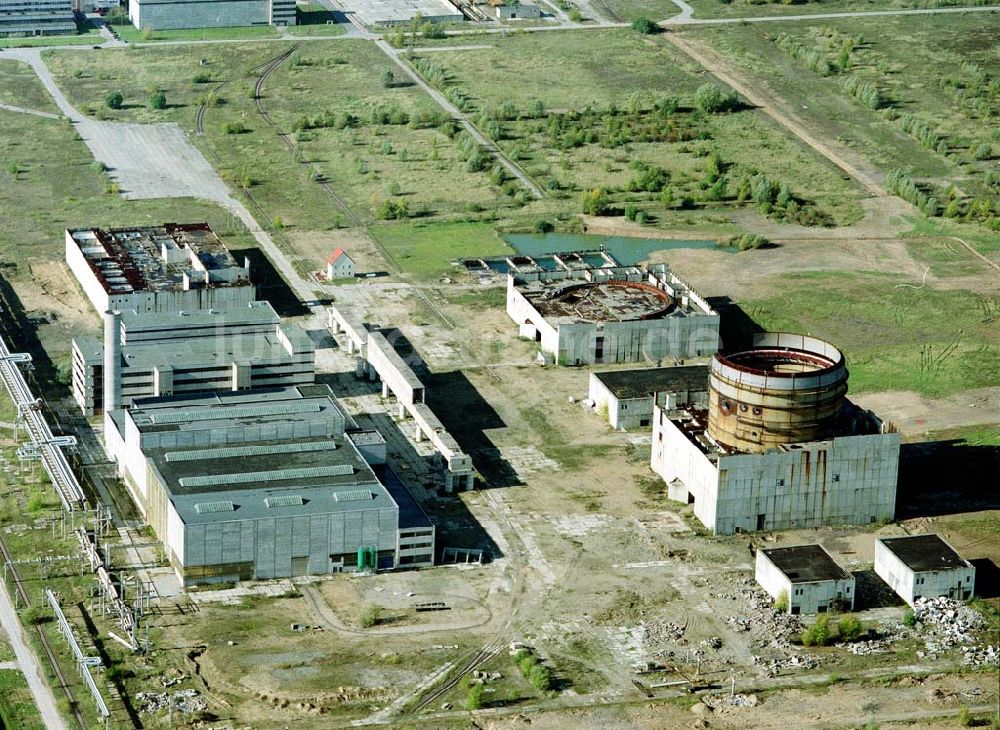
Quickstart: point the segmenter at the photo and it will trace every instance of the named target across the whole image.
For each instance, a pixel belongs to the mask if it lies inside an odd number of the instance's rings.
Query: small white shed
[[[355,273],[355,264],[353,260],[346,252],[343,248],[338,247],[327,260],[327,279],[353,278]]]
[[[877,538],[875,545],[875,572],[908,604],[912,606],[916,598],[945,596],[959,600],[967,600],[973,595],[975,581],[975,567],[961,556],[942,538],[936,534],[887,538]]]
[[[755,578],[764,590],[776,600],[784,594],[788,600],[788,612],[792,614],[822,613],[831,610],[853,610],[855,594],[855,578],[834,561],[832,557],[818,544],[806,545],[758,550],[756,555]]]

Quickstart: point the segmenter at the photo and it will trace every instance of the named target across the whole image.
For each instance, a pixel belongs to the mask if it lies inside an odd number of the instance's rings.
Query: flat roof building
[[[255,299],[255,288],[250,282],[249,262],[238,263],[207,224],[165,224],[156,227],[104,229],[86,228],[67,230],[65,244],[66,262],[97,312],[133,310],[138,313],[190,311],[212,309],[219,310],[246,306]]]
[[[136,398],[222,390],[235,390],[312,383],[315,378],[315,344],[298,325],[282,323],[268,302],[256,301],[238,309],[138,314],[134,311],[120,314],[120,335],[105,333],[121,343],[116,354],[120,365],[115,380],[118,403],[127,406]],[[88,417],[104,411],[103,375],[106,364],[105,348],[101,340],[79,337],[72,340],[72,390],[74,398]],[[113,315],[107,318],[106,327],[116,327]]]
[[[54,34],[76,34],[77,28],[71,0],[0,0],[0,37],[15,37]]]
[[[643,268],[628,266],[527,271],[519,266],[518,272],[508,274],[506,313],[519,325],[519,336],[537,341],[542,352],[558,364],[571,365],[635,362],[659,363],[665,358],[686,358],[710,355],[717,350],[719,342],[719,316],[703,298],[672,273],[665,264],[653,264]]]
[[[356,428],[326,385],[311,385],[240,393],[135,400],[131,409],[114,411],[106,420],[106,445],[142,514],[164,544],[169,560],[183,584],[273,578],[346,571],[432,565],[434,560],[434,527],[398,479],[388,489],[352,441],[349,429]]]
[[[946,596],[958,600],[967,600],[972,596],[975,585],[975,567],[961,556],[938,534],[928,534],[889,538],[876,538],[874,571],[908,604],[912,606],[917,598]]]
[[[669,498],[693,505],[695,516],[715,534],[816,527],[824,525],[861,524],[894,518],[900,436],[873,413],[857,407],[846,399],[847,373],[841,353],[828,344],[809,337],[784,333],[761,333],[751,350],[726,355],[716,353],[709,368],[707,408],[694,403],[674,402],[673,407],[654,405],[651,467],[667,484]]]
[[[297,10],[295,0],[129,0],[129,19],[137,29],[173,30],[180,29],[278,25],[291,26],[297,24]]]
[[[792,614],[804,614],[821,613],[831,610],[853,610],[856,587],[854,577],[835,562],[831,556],[819,544],[763,549],[757,549],[755,565],[755,578],[764,590],[776,600],[786,599],[787,611]]]
[[[367,27],[391,27],[409,25],[416,17],[423,22],[438,23],[464,21],[464,16],[457,6],[446,0],[380,0],[373,2],[366,0],[343,0],[341,4],[345,11],[353,16]]]
[[[612,428],[630,429],[650,426],[654,404],[673,409],[678,402],[707,407],[707,365],[678,366],[677,367],[632,369],[596,372],[591,373],[588,397],[605,416]]]

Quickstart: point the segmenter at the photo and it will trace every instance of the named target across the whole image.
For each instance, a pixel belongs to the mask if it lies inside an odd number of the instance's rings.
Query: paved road
[[[38,662],[24,635],[19,619],[5,587],[0,586],[0,623],[9,640],[15,654],[17,667],[21,669],[40,715],[46,730],[65,730],[66,726],[57,708],[56,701],[51,689],[43,678]]]
[[[508,158],[491,139],[482,134],[466,114],[462,112],[441,93],[431,86],[400,57],[399,50],[380,39],[375,41],[376,45],[391,59],[446,112],[462,125],[467,132],[502,165],[537,199],[541,199],[543,195],[542,191],[517,164]]]

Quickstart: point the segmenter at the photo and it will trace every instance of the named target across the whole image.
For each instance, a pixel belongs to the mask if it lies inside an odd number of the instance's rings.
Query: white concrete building
[[[518,324],[520,336],[538,342],[541,350],[558,364],[567,365],[636,362],[658,363],[665,358],[688,358],[710,355],[719,348],[719,315],[703,298],[672,273],[665,264],[654,264],[644,268],[629,266],[529,271],[521,268],[508,275],[506,312]]]
[[[510,5],[506,4],[500,5],[495,8],[496,16],[499,20],[514,20],[537,19],[541,18],[541,10],[538,5],[521,3]]]
[[[841,568],[821,546],[807,545],[766,549],[758,549],[755,564],[755,580],[776,601],[783,597],[787,600],[787,611],[792,614],[805,614],[822,613],[829,610],[844,611],[853,610],[856,587],[853,575]]]
[[[338,247],[327,260],[327,264],[326,279],[331,280],[346,278],[353,278],[355,273],[355,263],[343,248]]]
[[[91,228],[67,230],[65,236],[65,254],[66,262],[97,312],[102,313],[109,310],[145,312],[173,312],[212,309],[220,310],[248,306],[255,298],[255,287],[250,281],[249,261],[238,263],[207,224],[166,224],[158,227],[107,229]]]
[[[877,538],[875,545],[875,571],[906,603],[912,606],[916,598],[945,596],[957,600],[967,600],[972,596],[975,588],[975,567],[960,556],[943,538],[935,534],[888,538]]]
[[[703,411],[670,410],[656,406],[654,410],[651,468],[667,482],[669,498],[691,504],[698,519],[716,534],[818,527],[824,525],[864,524],[894,518],[900,438],[898,433],[886,432],[884,425],[873,415],[857,410],[857,427],[865,426],[873,432],[843,435],[823,441],[787,444],[760,454],[736,452],[719,446],[708,437]]]
[[[645,428],[651,426],[654,404],[668,408],[676,408],[678,402],[707,407],[707,365],[694,365],[668,368],[650,368],[595,372],[590,374],[588,397],[599,411],[605,415],[612,428],[619,429]]]

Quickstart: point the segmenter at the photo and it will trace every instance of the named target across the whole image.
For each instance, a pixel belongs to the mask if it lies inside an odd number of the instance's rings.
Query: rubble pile
[[[686,627],[664,619],[654,619],[644,623],[642,641],[647,651],[654,654],[663,653],[667,645],[684,646],[688,643],[685,637]]]
[[[764,668],[769,677],[776,677],[783,669],[812,669],[819,665],[820,661],[817,657],[806,654],[793,654],[788,656],[779,658],[769,657],[764,657],[756,655],[751,657],[753,664]]]
[[[140,692],[135,695],[141,712],[146,714],[155,713],[172,707],[175,711],[183,713],[199,712],[207,709],[207,703],[196,689],[185,689],[172,692],[157,693],[153,692]]]
[[[857,641],[844,644],[838,644],[839,647],[845,648],[853,654],[858,655],[865,656],[884,652],[889,650],[891,640],[888,638],[883,637],[874,639]]]
[[[981,646],[976,644],[975,632],[985,628],[986,622],[982,615],[974,609],[958,601],[944,597],[924,597],[914,600],[913,611],[917,627],[923,630],[926,652],[918,652],[918,657],[933,656],[960,645],[963,651],[963,661],[970,664],[996,664],[998,659],[998,649],[994,646]]]
[[[759,702],[757,695],[753,694],[750,695],[738,693],[730,695],[710,695],[702,698],[703,703],[714,710],[719,710],[728,707],[756,707]]]

